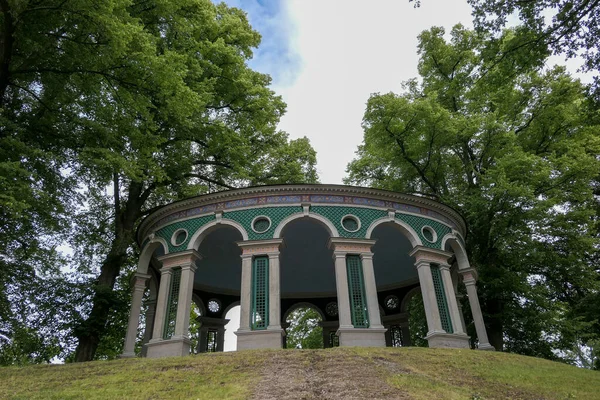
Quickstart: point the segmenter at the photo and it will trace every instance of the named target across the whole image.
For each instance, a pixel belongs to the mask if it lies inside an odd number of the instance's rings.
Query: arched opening
[[[406,311],[408,315],[408,335],[411,346],[424,347],[428,347],[428,342],[425,338],[427,334],[428,330],[422,295],[420,289],[411,292],[410,291],[405,300]]]
[[[237,338],[234,332],[238,330],[240,326],[240,305],[236,305],[227,310],[224,318],[230,321],[225,325],[224,352],[237,350]]]
[[[301,218],[289,222],[284,228],[282,234],[284,244],[280,254],[281,276],[281,299],[304,299],[332,297],[336,297],[336,286],[332,255],[332,250],[327,247],[330,236],[328,231],[320,222],[310,218]]]
[[[323,328],[321,324],[323,323],[323,317],[317,308],[307,303],[301,303],[286,314],[285,323],[286,330],[285,343],[285,348],[294,349],[315,349],[324,347]]]
[[[382,323],[387,330],[386,335],[386,345],[392,347],[411,346],[412,342],[410,336],[410,316],[406,309],[402,309],[402,301],[411,291],[418,290],[418,275],[414,265],[414,258],[408,255],[413,247],[414,238],[409,240],[406,229],[395,222],[390,221],[381,223],[372,230],[371,236],[376,242],[372,249],[374,270],[379,304],[382,311]]]
[[[198,236],[200,242],[197,250],[201,257],[196,263],[197,267],[194,278],[192,310],[190,320],[190,333],[194,347],[192,352],[197,353],[224,351],[226,326],[229,322],[226,315],[233,304],[239,304],[241,280],[241,251],[236,242],[243,240],[243,235],[236,227],[228,224],[218,224],[208,228]]]

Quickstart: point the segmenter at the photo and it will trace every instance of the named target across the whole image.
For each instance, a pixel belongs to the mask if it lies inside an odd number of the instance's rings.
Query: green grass
[[[419,399],[600,399],[600,372],[579,369],[575,367],[540,359],[509,354],[466,350],[414,348],[390,349],[358,348],[342,349],[338,348],[325,350],[276,350],[213,354],[163,359],[132,359],[64,365],[45,365],[0,368],[0,399],[244,399],[252,397],[258,384],[268,385],[273,373],[284,373],[285,363],[296,361],[296,368],[316,368],[326,374],[347,359],[352,361],[354,380],[360,380],[360,376],[375,376],[389,393],[396,393],[401,397]],[[294,379],[305,379],[307,390],[315,383],[310,381],[312,375],[308,374],[309,378],[292,375],[289,384],[295,385]],[[323,376],[332,386],[347,387],[348,382],[333,382],[335,375]],[[307,395],[298,393],[298,398],[321,398],[307,391]],[[279,363],[274,370],[272,363],[276,357]]]

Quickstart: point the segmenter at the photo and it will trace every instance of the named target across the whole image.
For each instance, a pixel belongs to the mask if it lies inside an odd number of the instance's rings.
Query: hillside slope
[[[337,348],[324,350],[277,350],[211,354],[165,359],[135,359],[63,365],[46,365],[0,368],[0,399],[248,399],[529,399],[600,399],[600,373],[539,359],[508,354],[465,350],[410,348],[391,349]]]

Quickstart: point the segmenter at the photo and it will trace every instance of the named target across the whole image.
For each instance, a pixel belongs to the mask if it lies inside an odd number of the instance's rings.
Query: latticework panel
[[[301,212],[302,208],[299,206],[283,206],[281,207],[269,207],[249,209],[226,212],[223,214],[223,218],[231,219],[241,224],[246,230],[250,240],[259,240],[272,238],[275,230],[281,221],[285,218],[293,214]],[[266,231],[259,233],[256,232],[252,229],[251,224],[254,218],[262,215],[268,216],[271,221],[271,225]]]
[[[335,226],[339,233],[340,237],[355,238],[364,238],[368,228],[374,220],[382,218],[388,215],[387,211],[383,210],[355,207],[333,206],[313,206],[309,209],[312,213],[318,214],[326,218]],[[354,232],[347,231],[342,225],[341,218],[348,214],[356,216],[360,221],[360,229]]]
[[[402,334],[401,327],[398,325],[393,325],[389,327],[389,333],[391,341],[391,347],[400,347],[403,345],[402,338]]]
[[[177,222],[171,224],[160,229],[156,233],[156,235],[164,239],[168,244],[170,253],[175,252],[182,251],[186,249],[191,238],[198,229],[215,219],[215,215],[210,215],[201,217]],[[186,229],[188,233],[186,240],[178,246],[174,246],[171,242],[171,238],[174,232],[180,228],[182,229]]]
[[[268,271],[269,267],[269,262],[268,257],[256,257],[253,264],[252,285],[251,323],[251,330],[265,330],[268,326],[269,320],[268,316],[269,304],[269,275]]]
[[[451,228],[437,221],[409,214],[400,214],[396,213],[396,218],[408,224],[419,236],[424,246],[432,248],[440,249],[442,238],[447,234],[451,232]],[[425,226],[430,226],[436,231],[437,239],[433,244],[422,234],[422,228]]]
[[[449,312],[443,282],[441,277],[441,273],[439,267],[432,265],[431,270],[434,288],[439,311],[442,327],[447,333],[453,333],[452,323]]]
[[[168,339],[172,337],[175,331],[176,317],[177,313],[177,309],[181,279],[181,268],[174,268],[172,271],[171,282],[168,300],[167,304],[165,320],[165,324],[163,332],[163,339]]]
[[[362,263],[360,257],[355,255],[348,255],[346,259],[349,292],[351,311],[351,315],[352,323],[355,328],[368,328],[369,324],[366,297],[365,293],[363,276]]]

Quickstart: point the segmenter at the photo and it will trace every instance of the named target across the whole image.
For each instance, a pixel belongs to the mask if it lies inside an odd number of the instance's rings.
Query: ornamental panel
[[[396,218],[406,223],[417,233],[423,244],[423,246],[432,248],[441,249],[441,243],[442,239],[446,234],[451,233],[451,228],[437,221],[422,217],[406,214],[400,214],[396,213]],[[423,233],[423,228],[428,226],[434,229],[437,235],[435,242],[431,242]]]
[[[176,222],[160,229],[156,232],[156,236],[163,238],[168,244],[170,253],[186,250],[192,236],[204,225],[215,220],[214,214],[202,217]],[[173,233],[179,229],[185,229],[188,233],[187,238],[177,246],[174,245],[171,240]]]
[[[252,274],[252,285],[251,322],[251,330],[262,330],[267,329],[269,322],[269,261],[268,257],[256,257],[254,260]]]
[[[181,280],[181,268],[172,268],[172,274],[168,300],[167,305],[165,319],[165,323],[163,331],[163,339],[170,339],[173,335],[175,331],[177,308],[180,288]]]
[[[336,227],[341,237],[354,238],[364,238],[368,228],[373,221],[387,216],[388,212],[384,210],[355,207],[323,206],[311,206],[310,210],[311,212],[325,217]],[[353,232],[350,232],[342,226],[342,218],[349,214],[357,217],[360,221],[360,229]]]
[[[431,269],[432,277],[434,289],[440,316],[442,328],[448,333],[453,333],[452,323],[451,321],[450,314],[448,309],[446,296],[440,270],[438,266],[432,264]]]
[[[356,255],[347,255],[346,260],[349,292],[352,324],[355,328],[369,328],[369,323],[366,298],[364,286],[363,272],[362,263],[360,257]]]
[[[241,224],[246,230],[250,240],[260,240],[273,238],[274,231],[281,221],[292,214],[302,212],[302,206],[283,206],[281,207],[269,207],[257,208],[233,211],[223,213],[223,218],[231,219]],[[256,232],[251,225],[255,218],[262,215],[267,216],[271,221],[270,227],[265,232]]]

